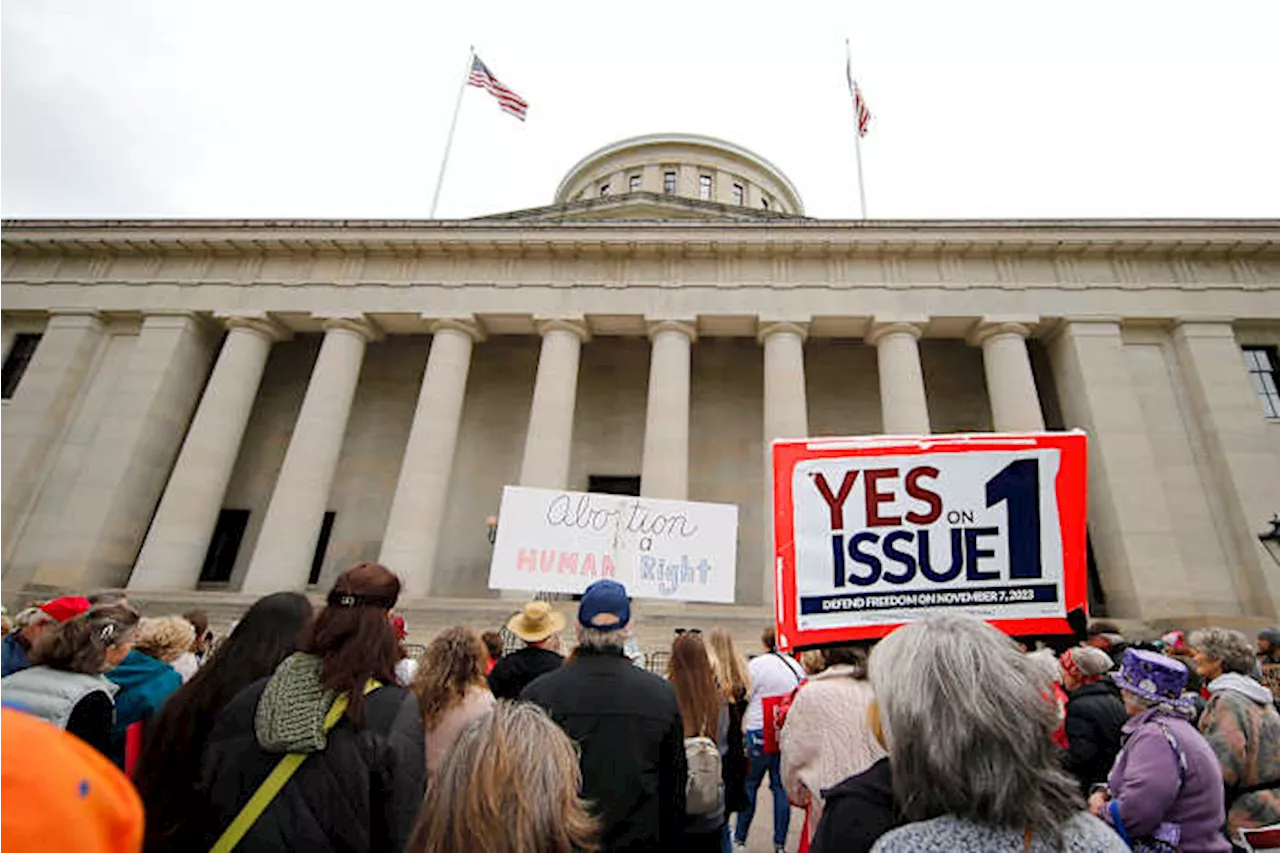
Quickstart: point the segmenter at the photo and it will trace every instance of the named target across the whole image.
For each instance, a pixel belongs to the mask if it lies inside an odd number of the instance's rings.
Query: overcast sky
[[[492,97],[472,87],[465,94],[438,215],[465,217],[549,204],[563,174],[586,153],[620,138],[652,132],[702,133],[731,140],[770,159],[794,181],[812,217],[857,217],[852,115],[844,75],[844,37],[852,39],[855,71],[874,118],[862,148],[870,218],[1139,217],[1280,217],[1280,2],[985,2],[671,2],[346,2],[254,0],[5,0],[3,18],[2,213],[7,217],[426,217],[470,43],[499,78],[531,103],[526,124],[500,112]]]

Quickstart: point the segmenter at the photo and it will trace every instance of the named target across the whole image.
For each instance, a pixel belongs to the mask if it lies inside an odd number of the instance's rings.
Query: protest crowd
[[[1251,638],[1223,627],[1171,632],[1153,642],[1129,642],[1114,626],[1096,622],[1075,638],[1010,637],[975,617],[937,612],[873,640],[784,654],[769,626],[749,660],[726,630],[676,629],[663,677],[637,665],[627,651],[635,619],[623,584],[599,579],[585,590],[570,621],[545,600],[530,601],[502,625],[444,629],[414,658],[406,652],[398,576],[382,565],[361,562],[338,576],[319,611],[303,595],[284,591],[259,599],[217,644],[204,613],[142,618],[122,593],[60,597],[6,617],[3,651],[3,845],[6,850],[187,851],[712,851],[744,850],[758,808],[772,810],[772,848],[818,851],[1222,851],[1251,848],[1251,832],[1280,823],[1280,627]]]

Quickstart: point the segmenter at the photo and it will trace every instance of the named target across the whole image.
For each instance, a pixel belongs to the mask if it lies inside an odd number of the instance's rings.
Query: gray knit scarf
[[[321,682],[321,659],[314,655],[296,652],[280,664],[268,683],[257,707],[255,719],[255,736],[262,749],[275,753],[306,753],[322,751],[325,747],[324,719],[336,698],[337,692],[324,688]]]

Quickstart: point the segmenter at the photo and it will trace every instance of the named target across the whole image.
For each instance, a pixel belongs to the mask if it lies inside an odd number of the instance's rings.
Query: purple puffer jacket
[[[1222,830],[1225,821],[1224,792],[1220,766],[1214,751],[1185,717],[1155,707],[1129,720],[1122,729],[1123,746],[1109,777],[1112,801],[1100,816],[1130,838],[1154,835],[1162,823],[1175,823],[1180,829],[1179,849],[1185,853],[1224,853],[1232,849]],[[1165,726],[1177,742],[1186,758],[1186,773],[1180,773],[1178,758],[1157,721]]]

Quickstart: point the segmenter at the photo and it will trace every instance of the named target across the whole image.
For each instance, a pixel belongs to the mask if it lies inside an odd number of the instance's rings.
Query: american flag
[[[865,136],[868,131],[871,118],[871,114],[863,98],[859,88],[855,82],[853,89],[853,99],[854,107],[857,118],[857,132],[860,137]]]
[[[865,136],[868,132],[871,114],[861,94],[860,89],[852,76],[851,63],[847,56],[846,70],[848,82],[857,121],[857,132],[859,137]]]
[[[474,56],[468,82],[469,84],[486,90],[498,100],[502,110],[524,121],[528,108],[528,103],[498,80],[478,56]]]

